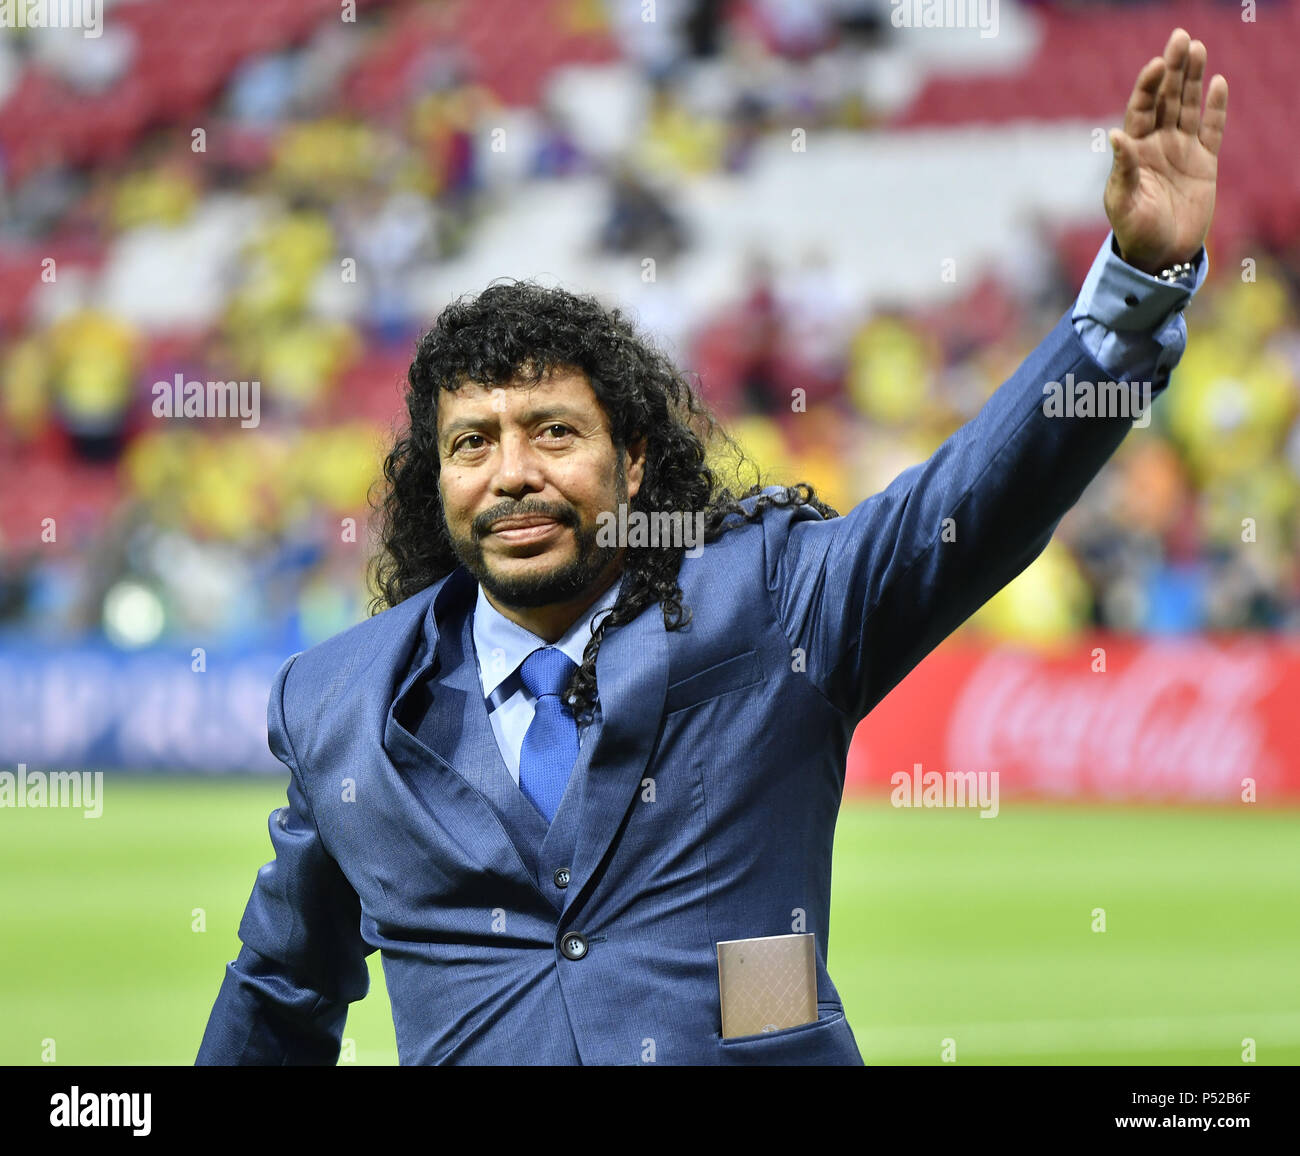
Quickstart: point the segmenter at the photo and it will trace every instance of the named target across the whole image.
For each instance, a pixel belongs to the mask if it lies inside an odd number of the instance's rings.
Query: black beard
[[[569,562],[553,572],[504,579],[493,574],[485,564],[480,540],[475,538],[471,551],[464,553],[456,546],[457,555],[486,591],[500,604],[520,608],[534,608],[572,600],[588,589],[601,575],[618,552],[615,546],[596,546],[596,530],[574,526],[578,554]]]

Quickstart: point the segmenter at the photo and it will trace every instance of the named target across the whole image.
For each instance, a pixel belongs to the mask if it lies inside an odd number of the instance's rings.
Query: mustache
[[[502,519],[512,517],[536,516],[550,518],[562,525],[576,527],[579,523],[578,513],[572,506],[534,502],[526,503],[505,504],[493,508],[475,518],[472,524],[472,529],[476,538],[480,538],[490,532],[493,524]]]

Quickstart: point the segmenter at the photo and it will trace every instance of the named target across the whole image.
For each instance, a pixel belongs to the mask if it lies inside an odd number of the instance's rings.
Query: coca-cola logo
[[[1045,794],[1226,800],[1240,798],[1246,777],[1262,785],[1278,774],[1277,758],[1267,750],[1267,725],[1260,703],[1281,677],[1279,663],[1257,644],[1224,648],[1200,641],[1183,643],[1145,647],[1121,669],[1094,672],[1085,659],[1077,669],[1066,669],[1026,654],[995,650],[977,665],[958,693],[947,736],[947,760],[952,766],[1000,768],[1006,775],[1005,785]]]

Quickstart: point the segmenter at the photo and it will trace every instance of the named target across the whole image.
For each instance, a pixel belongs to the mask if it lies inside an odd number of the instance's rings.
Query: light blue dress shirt
[[[536,649],[552,645],[561,650],[577,665],[581,665],[584,649],[591,636],[591,621],[615,604],[622,581],[621,575],[592,607],[582,614],[556,643],[549,643],[507,618],[492,606],[479,585],[472,627],[479,674],[492,727],[503,759],[517,785],[519,781],[519,761],[523,740],[534,715],[536,700],[524,685],[519,670],[525,658]],[[579,723],[579,744],[585,742],[592,725]]]
[[[1114,252],[1112,231],[1103,243],[1080,291],[1071,319],[1087,352],[1115,381],[1151,381],[1155,388],[1163,385],[1185,349],[1187,332],[1182,310],[1208,275],[1208,260],[1203,248],[1194,262],[1194,277],[1182,283],[1166,283],[1127,264]],[[523,684],[518,670],[526,656],[536,649],[550,644],[505,617],[489,603],[480,585],[474,612],[473,633],[480,678],[497,744],[516,784],[519,780],[519,758],[524,737],[533,718],[536,701]],[[593,618],[613,606],[621,586],[621,576],[589,611],[580,616],[555,645],[580,666]],[[579,725],[580,747],[592,725]]]
[[[1187,328],[1181,312],[1208,275],[1208,259],[1203,247],[1194,261],[1194,277],[1184,282],[1166,283],[1125,263],[1115,251],[1113,230],[1103,243],[1079,293],[1071,319],[1088,353],[1114,380],[1129,382],[1150,381],[1154,387],[1163,386],[1186,348]]]

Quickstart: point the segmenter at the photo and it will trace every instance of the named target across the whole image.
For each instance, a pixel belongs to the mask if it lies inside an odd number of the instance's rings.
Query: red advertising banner
[[[846,791],[887,799],[893,789],[919,794],[918,780],[939,776],[996,773],[1000,792],[1041,798],[1186,802],[1300,803],[1300,641],[1271,638],[1203,638],[1153,641],[1097,636],[1059,655],[951,643],[934,652],[860,724],[850,750]]]

